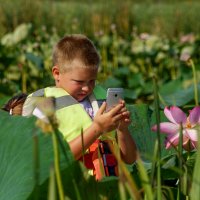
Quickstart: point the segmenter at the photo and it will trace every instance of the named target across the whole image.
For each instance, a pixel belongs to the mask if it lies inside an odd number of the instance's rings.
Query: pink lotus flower
[[[188,151],[197,148],[198,132],[200,129],[200,106],[197,106],[193,108],[193,109],[189,111],[189,116],[187,117],[185,113],[179,108],[175,106],[171,106],[170,108],[166,107],[165,106],[164,112],[166,116],[169,120],[171,122],[164,122],[160,123],[160,132],[163,133],[168,134],[166,139],[165,144],[166,149],[170,149],[169,148],[174,146],[178,146],[179,142],[179,138],[181,129],[181,124],[182,124],[183,144],[183,148]],[[157,131],[157,125],[152,126],[152,131]]]

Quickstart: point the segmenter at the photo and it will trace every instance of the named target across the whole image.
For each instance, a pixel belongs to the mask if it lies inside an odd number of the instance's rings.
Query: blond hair
[[[98,53],[96,48],[91,40],[89,40],[86,36],[78,34],[74,34],[72,35],[66,36],[59,41],[55,46],[53,52],[53,66],[58,66],[61,72],[65,72],[71,69],[71,65],[70,64],[73,60],[77,59],[83,63],[83,67],[94,69],[98,69],[100,62],[100,57]]]

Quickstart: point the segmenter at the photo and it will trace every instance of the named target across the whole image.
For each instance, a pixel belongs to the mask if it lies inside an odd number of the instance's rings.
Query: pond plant
[[[200,90],[198,83],[199,67],[199,38],[191,35],[184,38],[180,41],[163,38],[146,33],[140,34],[134,30],[129,39],[124,38],[118,34],[116,27],[113,25],[110,33],[97,33],[93,36],[102,57],[102,64],[97,82],[105,87],[125,87],[125,99],[129,102],[127,106],[131,113],[131,120],[130,131],[136,142],[138,149],[138,161],[132,165],[125,165],[121,160],[117,152],[117,144],[114,150],[119,164],[119,177],[106,177],[98,183],[93,177],[89,175],[82,163],[75,161],[68,146],[57,129],[53,114],[47,114],[50,124],[44,124],[33,117],[27,119],[20,116],[12,116],[0,110],[0,178],[0,199],[7,200],[80,199],[117,199],[124,200],[128,199],[161,200],[175,199],[200,200],[200,150],[198,145],[200,120],[200,111],[198,94]],[[43,26],[40,30],[34,30],[31,24],[23,24],[14,31],[1,38],[0,51],[0,87],[1,104],[6,101],[2,99],[21,91],[29,92],[51,83],[49,66],[51,66],[50,50],[59,37],[55,29],[49,34]]]
[[[87,169],[80,163],[74,160],[67,144],[62,137],[57,129],[57,123],[54,118],[54,113],[50,106],[44,106],[44,101],[41,108],[49,108],[43,111],[48,116],[49,124],[45,124],[37,120],[37,127],[35,124],[35,118],[25,119],[19,116],[12,116],[1,111],[0,122],[2,127],[0,137],[1,145],[1,157],[2,161],[0,166],[1,170],[0,191],[2,199],[20,200],[27,199],[115,199],[163,199],[187,199],[191,200],[199,198],[199,166],[200,158],[198,146],[198,136],[200,121],[200,106],[195,106],[189,112],[188,117],[183,110],[176,106],[169,106],[164,108],[164,112],[159,109],[148,115],[149,110],[147,105],[129,105],[132,115],[132,123],[130,128],[135,138],[138,145],[138,158],[135,164],[128,166],[122,162],[117,152],[117,148],[113,149],[119,164],[119,177],[105,177],[102,181],[98,182],[91,176],[87,174]],[[151,130],[166,134],[165,143],[163,137],[157,137]],[[139,147],[140,139],[144,142],[143,146],[148,147],[151,153]],[[164,122],[167,118],[170,122]],[[154,140],[150,137],[154,134]],[[159,106],[159,101],[155,105]],[[10,188],[10,184],[15,184],[11,187]],[[11,194],[15,191],[15,195]]]
[[[186,150],[190,150],[197,149],[198,134],[200,126],[200,107],[198,106],[189,111],[190,113],[188,117],[186,115],[181,109],[175,106],[171,106],[170,108],[166,107],[164,110],[164,112],[166,116],[169,120],[171,122],[164,122],[160,123],[160,132],[168,134],[167,135],[165,144],[167,149],[171,147],[175,147],[178,146],[179,142],[180,133],[182,130],[183,138],[183,148]],[[152,130],[155,131],[157,130],[157,125],[156,125],[152,127]]]

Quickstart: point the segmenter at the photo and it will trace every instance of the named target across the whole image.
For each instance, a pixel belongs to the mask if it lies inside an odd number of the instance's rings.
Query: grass
[[[173,1],[157,1],[158,3],[154,1],[144,1],[140,2],[127,0],[123,2],[116,0],[105,2],[105,0],[97,1],[94,3],[90,1],[44,1],[38,0],[34,1],[26,0],[13,1],[9,0],[0,5],[0,36],[4,35],[5,33],[14,29],[18,25],[24,22],[32,22],[37,27],[44,25],[51,29],[55,27],[60,34],[79,32],[85,33],[88,35],[92,35],[96,32],[102,31],[106,33],[110,32],[110,28],[112,24],[116,24],[116,26],[120,35],[126,35],[127,37],[131,34],[133,27],[137,27],[138,32],[147,32],[174,37],[182,33],[186,33],[190,32],[199,33],[200,27],[196,20],[200,18],[200,13],[198,12],[200,8],[200,3],[197,1]]]

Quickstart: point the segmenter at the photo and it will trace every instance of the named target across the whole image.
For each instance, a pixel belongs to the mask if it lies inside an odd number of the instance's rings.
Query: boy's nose
[[[89,91],[90,89],[91,88],[87,85],[84,85],[82,88],[83,91]]]

